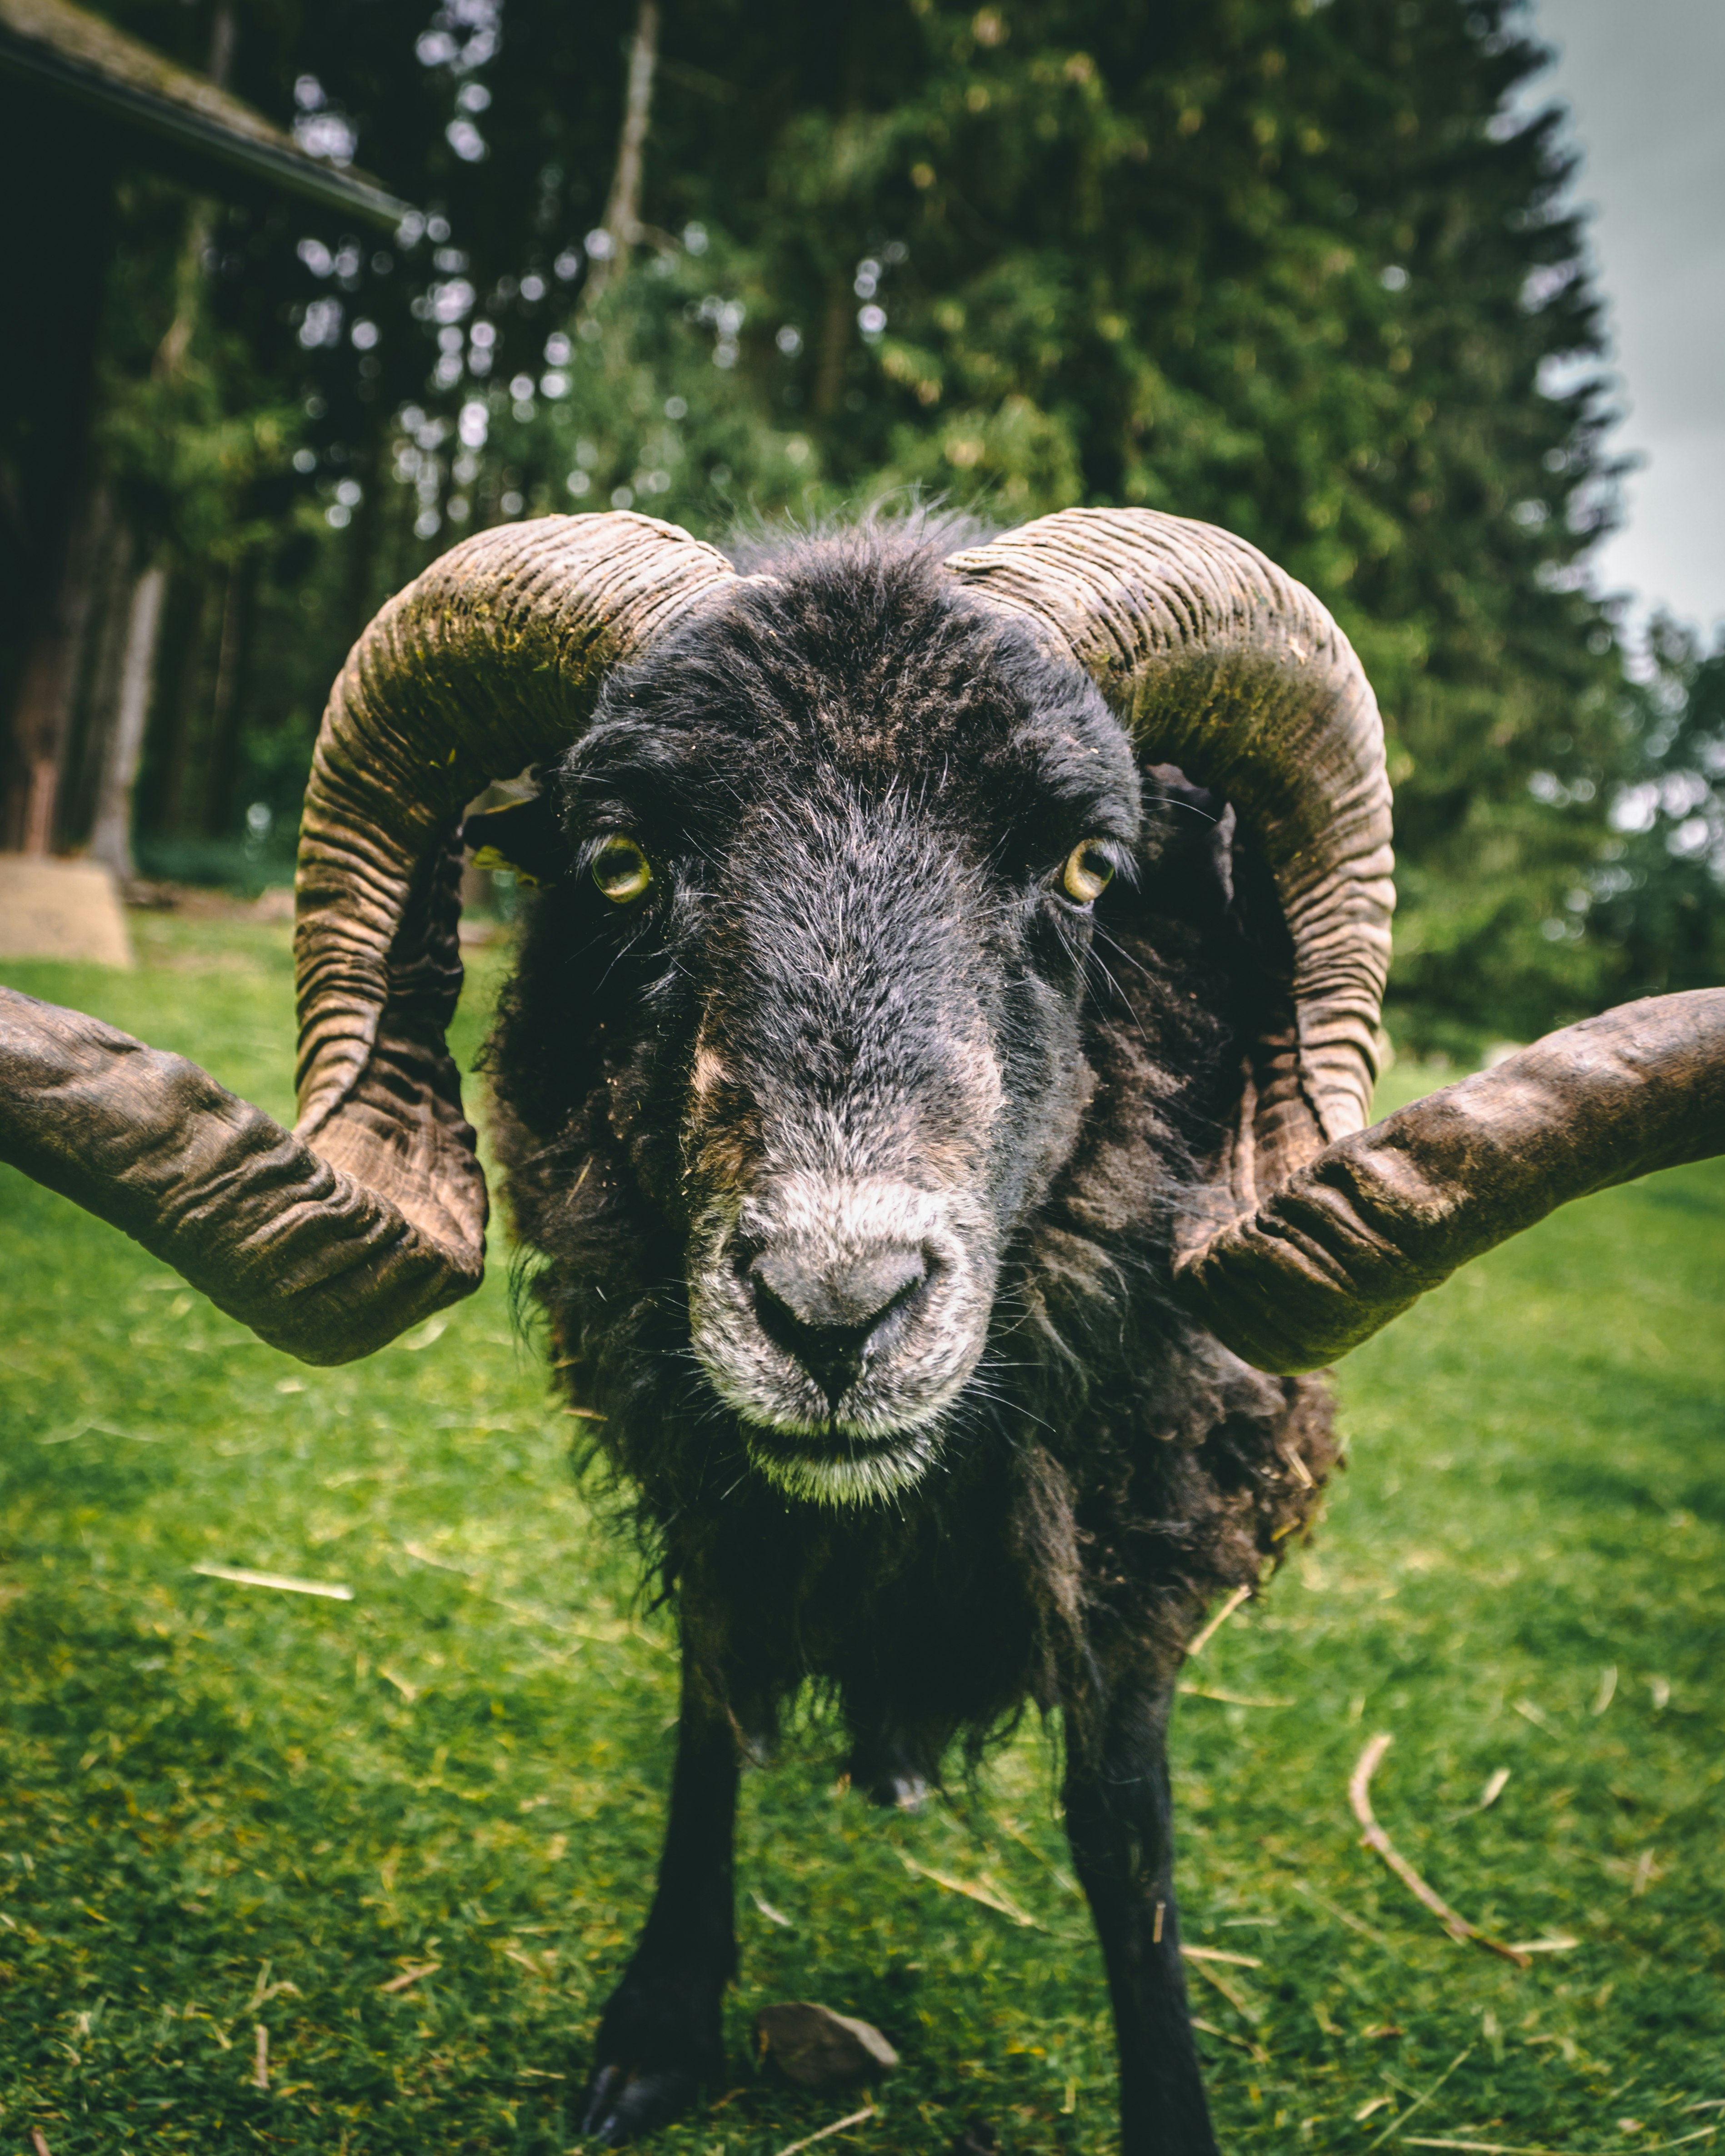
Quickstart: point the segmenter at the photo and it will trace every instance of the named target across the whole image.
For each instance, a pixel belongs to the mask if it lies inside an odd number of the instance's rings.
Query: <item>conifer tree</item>
[[[624,252],[608,234],[640,0],[559,11],[489,0],[306,2],[293,16],[246,17],[235,86],[377,172],[423,209],[390,247],[242,214],[223,225],[209,323],[256,373],[222,408],[295,413],[295,473],[255,481],[283,536],[257,595],[261,760],[284,788],[323,686],[364,613],[450,540],[494,518],[628,503],[717,535],[740,515],[814,516],[916,488],[1011,522],[1070,503],[1141,504],[1228,525],[1317,590],[1358,644],[1384,705],[1397,794],[1402,896],[1391,1023],[1417,1047],[1532,1034],[1609,997],[1624,963],[1574,897],[1610,867],[1608,809],[1640,753],[1611,618],[1584,593],[1581,556],[1615,512],[1598,296],[1585,266],[1561,117],[1531,95],[1542,58],[1513,0],[845,0],[816,11],[783,0],[660,0]]]

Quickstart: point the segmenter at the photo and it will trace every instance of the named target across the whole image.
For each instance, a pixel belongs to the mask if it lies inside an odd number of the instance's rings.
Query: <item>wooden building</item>
[[[223,71],[219,34],[208,75],[192,72],[69,0],[0,0],[0,200],[8,206],[3,277],[17,303],[0,305],[0,848],[44,855],[52,845],[88,603],[89,578],[80,574],[80,522],[85,501],[93,377],[119,175],[128,167],[146,167],[182,184],[192,194],[237,203],[290,196],[338,214],[347,226],[393,232],[407,208],[366,176],[321,162],[212,78]]]

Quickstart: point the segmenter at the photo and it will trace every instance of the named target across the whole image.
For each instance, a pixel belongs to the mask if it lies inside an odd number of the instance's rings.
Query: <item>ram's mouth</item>
[[[937,1427],[932,1422],[882,1437],[864,1437],[834,1430],[820,1435],[750,1427],[746,1433],[749,1458],[760,1473],[789,1496],[804,1502],[846,1507],[887,1499],[916,1485],[927,1471],[939,1450]]]
[[[966,1343],[963,1355],[931,1367],[926,1355],[887,1356],[865,1364],[854,1383],[833,1399],[751,1323],[696,1330],[694,1348],[716,1394],[737,1416],[751,1462],[759,1472],[790,1497],[832,1505],[861,1504],[892,1496],[919,1481],[938,1456],[949,1408],[964,1388],[982,1343]]]
[[[938,1455],[947,1414],[970,1381],[985,1346],[996,1272],[986,1211],[973,1196],[922,1188],[885,1178],[826,1177],[783,1174],[732,1213],[716,1205],[696,1229],[689,1273],[691,1345],[716,1395],[738,1419],[754,1468],[789,1496],[829,1505],[851,1505],[889,1498],[921,1480]]]

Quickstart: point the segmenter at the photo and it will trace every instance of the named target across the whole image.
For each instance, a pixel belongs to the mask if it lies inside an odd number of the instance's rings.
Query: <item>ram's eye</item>
[[[1096,841],[1087,839],[1076,845],[1066,859],[1062,874],[1062,886],[1069,897],[1082,906],[1096,901],[1111,880],[1115,872],[1113,863]]]
[[[601,892],[614,902],[623,906],[643,896],[653,880],[653,870],[645,852],[633,839],[619,835],[603,840],[593,859],[592,871],[593,880]]]

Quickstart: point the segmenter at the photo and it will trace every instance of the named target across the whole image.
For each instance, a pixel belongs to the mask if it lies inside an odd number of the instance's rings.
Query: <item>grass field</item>
[[[665,1620],[637,1611],[629,1558],[583,1509],[540,1365],[512,1333],[501,1265],[482,1295],[363,1365],[316,1373],[266,1350],[116,1234],[3,1170],[0,1178],[0,2156],[129,2151],[562,2152],[594,2020],[645,1906],[670,1755],[675,1678]],[[1245,1959],[1194,1966],[1221,2140],[1231,2151],[1486,2146],[1581,2152],[1711,2147],[1725,2121],[1725,1163],[1590,1200],[1473,1269],[1352,1359],[1341,1383],[1352,1459],[1318,1537],[1194,1663],[1176,1735],[1188,1938]],[[770,2156],[855,2107],[796,2094],[752,2069],[747,2025],[762,2003],[809,1996],[878,2022],[904,2056],[871,2120],[823,2148],[939,2152],[978,2113],[1012,2153],[1113,2147],[1111,2042],[1098,1958],[1066,1873],[1045,1738],[1031,1727],[967,1791],[918,1818],[883,1818],[842,1790],[819,1728],[746,1785],[741,1836],[742,1975],[729,2020],[733,2085],[656,2146],[713,2156]],[[186,1053],[280,1116],[290,1109],[290,971],[285,930],[147,917],[136,974],[13,965],[8,984],[85,1009]],[[1359,1842],[1345,1789],[1365,1741],[1394,1734],[1373,1789],[1379,1820],[1448,1901],[1502,1939],[1571,1941],[1522,1969],[1448,1936]],[[198,1573],[208,1563],[347,1585],[347,1602],[243,1588]],[[980,1887],[1027,1921],[942,1888],[925,1871]]]

